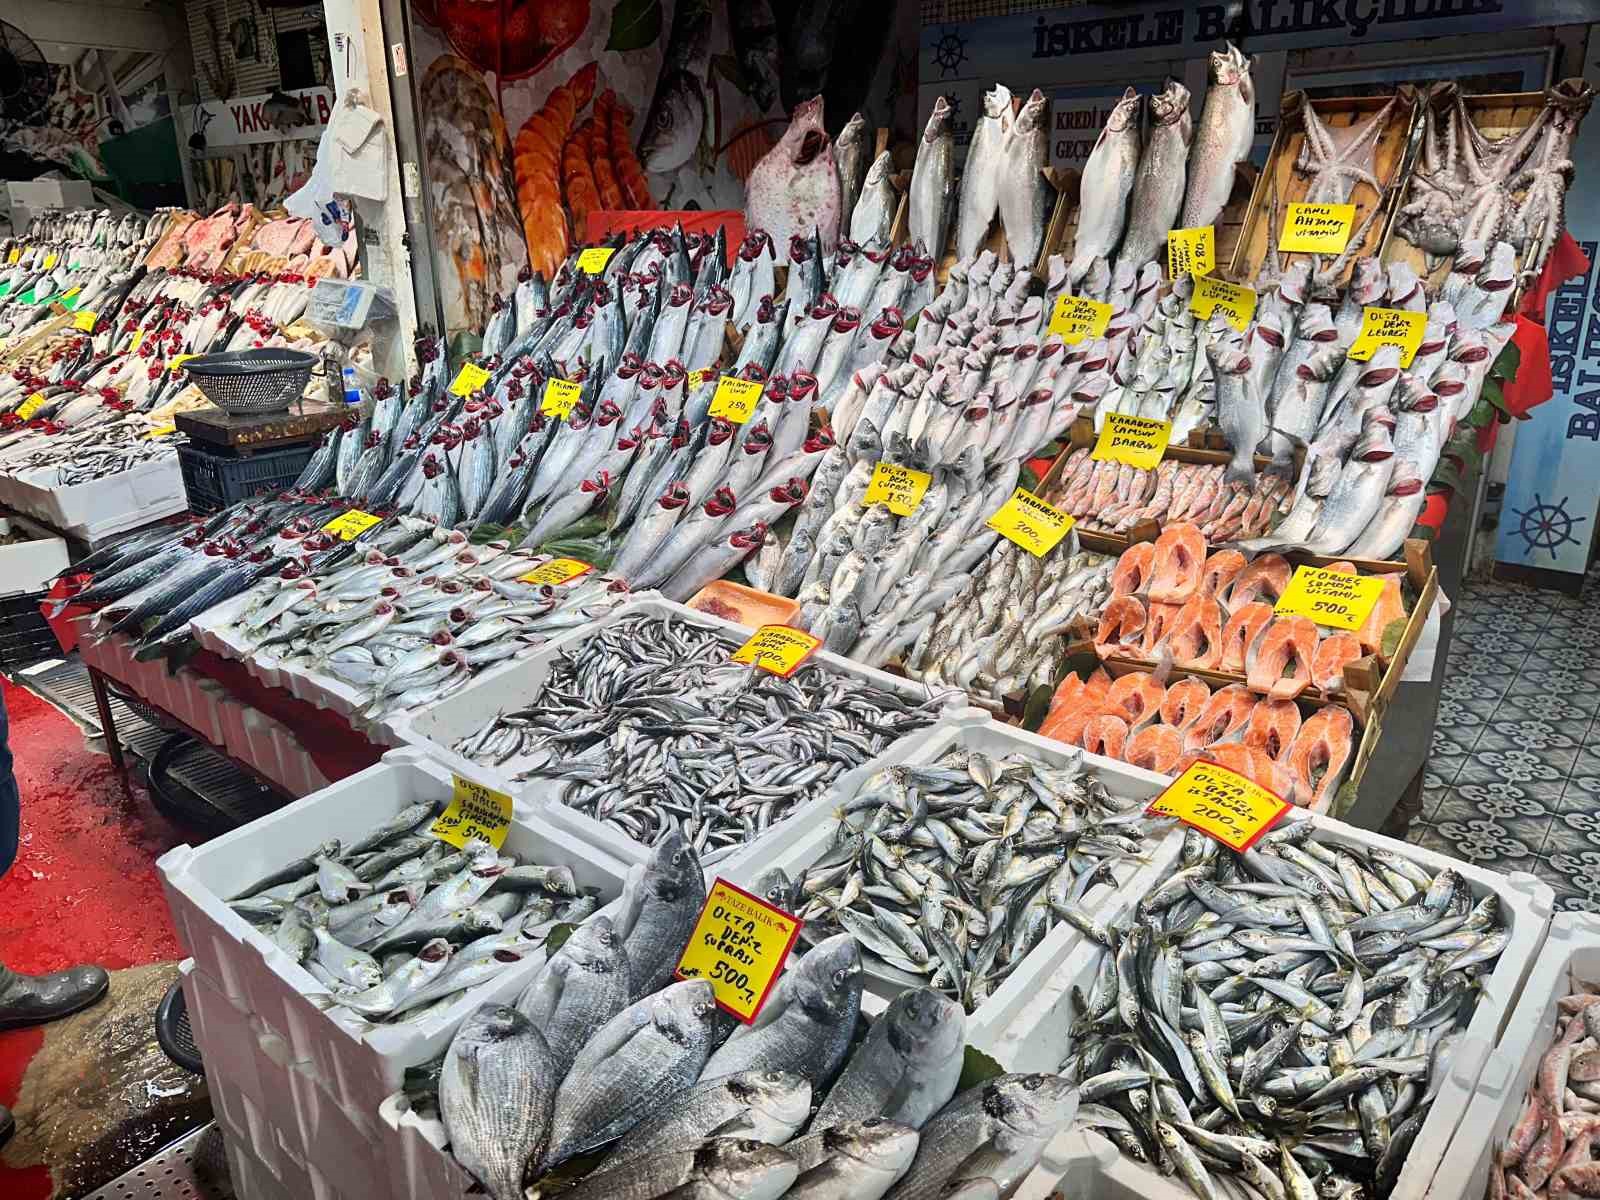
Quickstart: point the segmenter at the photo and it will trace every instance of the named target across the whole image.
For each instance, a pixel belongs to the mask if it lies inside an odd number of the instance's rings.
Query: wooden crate
[[[1546,107],[1546,97],[1543,91],[1476,95],[1463,98],[1469,116],[1480,131],[1492,141],[1520,133],[1536,120]],[[1453,268],[1454,256],[1442,260],[1430,271],[1426,254],[1394,230],[1386,240],[1382,254],[1384,262],[1401,261],[1409,263],[1426,284],[1430,293],[1435,292]],[[1395,213],[1411,200],[1416,189],[1413,178],[1421,162],[1419,133],[1419,150],[1395,204]],[[1428,98],[1437,117],[1445,117],[1454,105],[1450,94],[1434,91]],[[1519,282],[1507,310],[1514,310],[1522,289]],[[1426,124],[1419,115],[1419,130]]]
[[[1289,203],[1303,201],[1311,181],[1294,167],[1305,140],[1301,97],[1297,106],[1285,108],[1264,170],[1257,179],[1224,278],[1248,284],[1255,279],[1280,234],[1282,215]],[[1376,206],[1381,210],[1339,281],[1342,286],[1356,257],[1381,253],[1403,192],[1412,156],[1421,136],[1423,100],[1414,88],[1404,87],[1375,149],[1375,175],[1384,186],[1380,193],[1364,182],[1354,186],[1350,201],[1356,204],[1355,227],[1357,232]],[[1333,128],[1347,127],[1369,117],[1388,104],[1388,96],[1311,99],[1310,105],[1326,125]],[[1275,191],[1279,219],[1273,221],[1272,200]],[[1281,257],[1286,266],[1300,256],[1287,253]],[[1219,262],[1224,253],[1219,229]],[[1288,105],[1298,93],[1292,93],[1284,98]]]

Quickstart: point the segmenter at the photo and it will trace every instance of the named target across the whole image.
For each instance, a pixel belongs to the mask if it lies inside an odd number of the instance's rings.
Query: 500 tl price
[[[1324,600],[1316,600],[1312,606],[1314,612],[1343,617],[1350,620],[1353,616],[1353,612],[1349,605],[1341,602]]]

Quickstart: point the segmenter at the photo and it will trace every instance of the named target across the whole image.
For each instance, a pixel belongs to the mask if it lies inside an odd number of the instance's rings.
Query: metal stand
[[[117,773],[125,796],[132,798],[125,758],[117,732],[105,678],[101,672],[91,667],[88,672],[105,745],[113,767]]]
[[[86,1196],[82,1200],[233,1200],[236,1194],[229,1179],[222,1147],[220,1128],[213,1122],[187,1135],[102,1188]]]

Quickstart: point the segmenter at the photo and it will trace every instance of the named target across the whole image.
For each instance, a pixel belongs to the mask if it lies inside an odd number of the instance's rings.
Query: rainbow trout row
[[[556,655],[540,693],[522,708],[504,713],[456,743],[453,749],[476,762],[495,766],[515,780],[548,780],[561,802],[647,845],[680,825],[708,861],[715,861],[786,817],[799,805],[824,793],[842,773],[873,759],[897,739],[932,725],[950,692],[915,701],[822,665],[806,663],[788,680],[729,660],[739,643],[716,630],[686,622],[643,616],[622,619]]]
[[[1080,1123],[1111,1139],[1123,1153],[1180,1178],[1203,1200],[1243,1196],[1286,1200],[1346,1200],[1391,1194],[1445,1079],[1452,1049],[1472,1019],[1482,984],[1509,941],[1494,894],[1479,895],[1454,868],[1433,872],[1395,853],[1319,840],[1309,819],[1272,829],[1251,851],[1238,856],[1204,835],[1187,830],[1179,868],[1141,899],[1132,924],[1113,932],[1089,985],[1072,990],[1075,1024],[1063,1073],[1081,1089]]]

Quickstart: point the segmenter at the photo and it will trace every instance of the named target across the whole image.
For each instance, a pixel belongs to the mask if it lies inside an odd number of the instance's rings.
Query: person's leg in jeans
[[[0,1030],[35,1025],[69,1015],[98,1001],[109,988],[109,976],[100,966],[79,966],[42,976],[32,976],[13,971],[0,962]],[[14,864],[18,849],[20,828],[20,798],[9,741],[9,731],[3,685],[0,685],[0,877]],[[14,1118],[4,1106],[0,1106],[0,1146],[14,1133]]]

